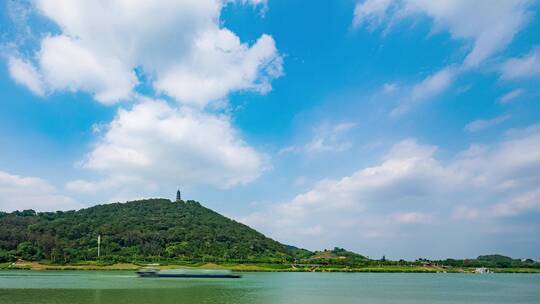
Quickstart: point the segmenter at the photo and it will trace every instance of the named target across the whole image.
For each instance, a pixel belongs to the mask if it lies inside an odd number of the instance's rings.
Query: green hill
[[[331,250],[316,251],[314,254],[311,258],[312,259],[349,259],[368,260],[366,257],[339,247],[335,247],[335,248]]]
[[[54,263],[70,263],[78,261],[97,259],[97,236],[101,234],[101,259],[112,262],[180,260],[198,261],[271,262],[285,262],[293,259],[291,253],[285,246],[242,224],[227,218],[193,201],[172,202],[166,199],[151,199],[122,203],[116,203],[96,206],[76,211],[36,213],[32,210],[18,211],[11,213],[0,213],[0,262],[18,258],[29,260],[47,260]]]
[[[0,212],[0,263],[21,259],[31,261],[43,261],[58,264],[71,264],[83,261],[98,261],[107,263],[124,262],[148,262],[171,263],[198,262],[237,263],[279,263],[300,265],[305,264],[337,268],[378,266],[420,266],[428,264],[444,265],[459,268],[484,267],[507,268],[540,268],[540,264],[530,259],[525,260],[515,259],[499,255],[491,255],[481,256],[476,259],[433,261],[422,259],[413,262],[385,260],[372,260],[362,255],[337,247],[331,250],[318,251],[312,252],[308,250],[282,244],[269,238],[247,226],[225,217],[203,206],[195,201],[186,201],[172,202],[166,199],[150,199],[122,203],[104,204],[76,211],[36,213],[32,210],[17,211],[10,213]],[[98,259],[97,244],[98,235],[101,235],[101,255]]]

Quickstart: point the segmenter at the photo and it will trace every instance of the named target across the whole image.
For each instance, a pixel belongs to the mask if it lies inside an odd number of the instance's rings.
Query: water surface
[[[540,274],[496,274],[482,275],[460,274],[411,274],[387,273],[245,273],[241,279],[192,279],[170,278],[139,278],[131,272],[66,271],[62,272],[42,271],[0,271],[0,303],[21,304],[40,303],[44,304],[101,303],[135,304],[170,303],[233,303],[237,304],[250,303],[284,303],[307,304],[330,303],[334,304],[349,303],[521,303],[540,303]]]

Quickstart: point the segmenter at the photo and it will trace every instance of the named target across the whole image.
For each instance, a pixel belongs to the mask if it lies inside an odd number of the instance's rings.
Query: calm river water
[[[493,274],[483,275],[461,274],[417,274],[323,273],[245,273],[241,279],[167,279],[139,278],[129,272],[66,271],[62,272],[12,271],[0,272],[0,303],[4,304],[41,303],[45,304],[106,303],[125,304],[180,303],[286,303],[305,304],[330,303],[334,304],[351,303],[522,303],[540,303],[540,274]]]

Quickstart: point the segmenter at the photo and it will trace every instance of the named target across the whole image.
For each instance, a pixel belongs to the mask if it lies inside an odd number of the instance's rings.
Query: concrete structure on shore
[[[481,268],[476,268],[474,271],[475,274],[484,274],[491,273],[493,272],[488,269],[489,268],[483,267],[479,267]]]

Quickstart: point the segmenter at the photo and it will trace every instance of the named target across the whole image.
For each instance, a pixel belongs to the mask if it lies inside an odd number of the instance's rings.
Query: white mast
[[[98,259],[100,256],[100,247],[101,239],[101,235],[98,235],[98,240],[97,238],[98,246]]]

